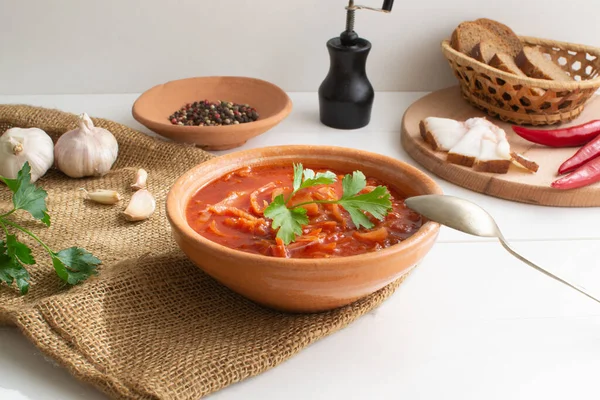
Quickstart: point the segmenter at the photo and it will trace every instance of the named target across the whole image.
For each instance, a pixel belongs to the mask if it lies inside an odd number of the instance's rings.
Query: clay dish
[[[133,117],[144,126],[160,135],[175,141],[194,144],[207,150],[225,150],[241,146],[248,140],[267,131],[279,123],[291,112],[292,102],[285,92],[274,84],[254,78],[222,76],[224,77],[198,77],[173,81],[158,85],[143,93],[135,102],[132,109]],[[259,119],[253,122],[234,125],[214,127],[173,125],[167,118],[187,103],[206,99],[210,101],[222,100],[242,104],[248,104],[256,109],[259,114]]]
[[[431,178],[408,164],[385,156],[358,150],[337,147],[298,145],[260,148],[237,152],[215,158],[192,169],[179,178],[169,192],[166,204],[168,219],[172,227],[172,233],[181,250],[202,270],[232,290],[261,305],[279,310],[293,312],[320,312],[349,304],[378,290],[404,275],[426,255],[438,237],[439,225],[429,220],[412,236],[403,242],[377,252],[337,258],[309,259],[286,259],[253,254],[231,249],[211,241],[194,231],[189,225],[185,216],[186,207],[190,199],[198,190],[214,180],[245,166],[302,163],[307,166],[328,168],[350,172],[359,169],[367,175],[382,180],[406,197],[424,194],[441,194],[442,190]]]

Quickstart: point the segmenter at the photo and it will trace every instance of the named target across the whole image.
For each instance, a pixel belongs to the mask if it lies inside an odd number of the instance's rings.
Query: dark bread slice
[[[505,53],[496,53],[492,58],[489,63],[489,65],[502,71],[514,74],[523,77],[528,77],[517,65],[513,57]]]
[[[519,54],[523,47],[522,42],[513,30],[509,27],[497,21],[485,18],[480,18],[474,22],[482,26],[491,31],[503,39],[504,42],[507,43],[511,50],[506,52],[514,57]]]
[[[474,47],[472,51],[471,56],[477,60],[486,64],[489,64],[494,55],[499,52],[499,49],[494,46],[487,41],[481,41]]]
[[[498,53],[493,56],[491,61],[490,61],[489,65],[502,71],[514,74],[521,77],[528,77],[517,65],[514,59],[510,55],[503,53]],[[531,88],[531,93],[537,96],[542,96],[545,94],[545,90],[538,88]]]
[[[451,38],[451,46],[455,49],[469,56],[471,56],[473,50],[477,44],[483,41],[487,42],[501,51],[510,53],[512,49],[502,38],[483,26],[470,21],[468,21],[460,24],[454,31]]]
[[[517,66],[528,76],[533,78],[569,82],[574,80],[567,73],[551,60],[547,59],[537,47],[532,47],[526,46],[523,49],[515,59]]]

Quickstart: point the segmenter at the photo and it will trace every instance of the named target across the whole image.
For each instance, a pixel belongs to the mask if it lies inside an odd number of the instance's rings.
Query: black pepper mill
[[[391,12],[394,0],[384,0],[382,8],[378,9],[354,4],[354,0],[350,0],[347,8],[346,30],[338,37],[328,40],[327,45],[330,56],[330,68],[328,74],[318,90],[319,97],[320,119],[323,124],[338,129],[356,129],[369,125],[374,97],[374,91],[366,73],[366,61],[371,48],[371,43],[367,40],[358,36],[354,29],[355,11],[361,9],[383,12],[387,13]]]

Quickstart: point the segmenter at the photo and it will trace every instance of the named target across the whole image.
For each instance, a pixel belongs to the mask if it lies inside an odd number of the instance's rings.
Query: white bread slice
[[[518,67],[528,76],[533,78],[569,82],[573,81],[572,77],[568,75],[565,71],[552,61],[546,58],[540,50],[536,47],[525,46],[516,58],[515,61]]]
[[[428,117],[423,120],[419,124],[421,136],[422,136],[425,142],[429,143],[434,151],[448,151],[465,135],[468,129],[465,127],[464,123],[452,119],[433,117]]]

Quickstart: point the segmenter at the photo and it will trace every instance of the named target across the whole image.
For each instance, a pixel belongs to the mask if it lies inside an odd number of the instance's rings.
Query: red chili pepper
[[[600,120],[592,120],[592,121],[576,126],[552,130],[531,129],[520,126],[513,126],[513,131],[523,138],[531,142],[544,145],[551,147],[573,147],[580,146],[589,142],[600,134]]]
[[[598,157],[584,164],[568,175],[557,180],[550,185],[554,188],[561,189],[573,189],[583,187],[600,181],[600,159]]]
[[[574,155],[563,163],[559,168],[558,173],[563,174],[571,171],[583,165],[587,162],[599,156],[600,156],[600,136],[598,137],[579,149]]]

